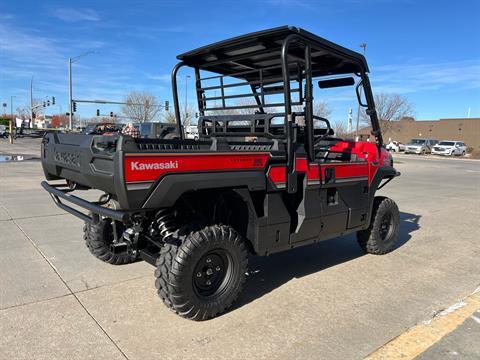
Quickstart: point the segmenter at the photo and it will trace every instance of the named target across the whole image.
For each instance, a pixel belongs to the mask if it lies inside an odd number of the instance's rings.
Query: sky
[[[91,51],[73,64],[74,99],[103,99],[120,102],[130,91],[150,91],[162,101],[171,100],[170,71],[177,61],[176,55],[213,42],[250,32],[285,25],[298,26],[360,53],[360,43],[367,43],[366,54],[371,72],[370,76],[374,92],[398,93],[404,96],[414,105],[416,118],[424,120],[467,116],[470,107],[470,117],[480,117],[480,0],[336,0],[295,0],[189,1],[185,0],[147,1],[16,1],[2,1],[0,9],[0,103],[7,103],[7,113],[13,96],[13,108],[28,105],[30,81],[33,75],[34,98],[44,99],[48,96],[55,96],[57,105],[47,108],[46,114],[68,112],[68,59]],[[332,111],[333,120],[346,119],[351,100],[339,95],[327,100]],[[94,117],[96,108],[100,108],[102,114],[119,111],[119,107],[78,104],[78,116]],[[180,73],[180,99],[185,99],[185,74]],[[192,79],[187,94],[188,102],[195,103]]]

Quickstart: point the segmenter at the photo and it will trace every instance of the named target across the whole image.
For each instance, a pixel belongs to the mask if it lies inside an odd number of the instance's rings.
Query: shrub
[[[471,153],[471,158],[478,159],[480,159],[480,149],[476,148],[478,149],[473,149],[473,151]]]

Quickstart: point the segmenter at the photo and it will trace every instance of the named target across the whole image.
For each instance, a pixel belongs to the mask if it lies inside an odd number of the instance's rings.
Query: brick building
[[[399,121],[391,122],[386,126],[382,126],[384,142],[387,143],[389,139],[399,141],[405,144],[409,142],[412,138],[429,138],[439,140],[457,140],[465,142],[468,146],[476,149],[480,149],[480,118],[459,118],[432,120],[418,121],[411,118],[404,118]],[[371,127],[360,128],[359,133],[362,139],[366,139],[370,137]]]

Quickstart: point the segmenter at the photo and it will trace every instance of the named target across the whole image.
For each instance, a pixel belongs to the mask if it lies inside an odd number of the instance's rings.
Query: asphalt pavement
[[[266,257],[253,257],[250,262],[250,273],[243,293],[233,309],[220,317],[204,322],[193,322],[178,317],[166,308],[156,294],[152,266],[142,262],[121,266],[107,265],[92,257],[83,243],[81,221],[57,208],[40,185],[44,175],[39,161],[0,163],[0,359],[312,359],[362,359],[409,329],[432,318],[437,313],[471,294],[480,284],[480,253],[478,229],[480,214],[480,162],[451,159],[430,160],[422,157],[401,155],[395,165],[402,175],[379,192],[396,200],[401,212],[401,228],[398,249],[385,256],[363,255],[352,235]],[[461,354],[480,354],[480,344],[470,339],[480,337],[480,325],[471,318],[422,354],[421,359],[436,359],[446,351]],[[0,153],[38,154],[39,140],[21,139],[12,146],[0,138]]]

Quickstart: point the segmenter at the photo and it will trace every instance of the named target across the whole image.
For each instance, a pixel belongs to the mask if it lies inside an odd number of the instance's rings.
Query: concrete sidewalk
[[[326,241],[319,244],[264,258],[251,258],[250,273],[244,292],[233,310],[215,319],[199,323],[182,319],[169,311],[155,293],[153,267],[143,262],[122,266],[107,265],[92,257],[82,242],[82,222],[57,208],[39,184],[43,177],[40,163],[36,161],[0,164],[0,359],[251,359],[361,359],[406,330],[471,293],[480,283],[480,253],[477,230],[480,212],[480,175],[477,164],[454,161],[430,162],[404,158],[396,167],[403,174],[381,191],[396,200],[401,210],[401,239],[399,248],[385,256],[363,255],[352,236]],[[426,358],[435,358],[436,354],[425,352]],[[10,148],[2,142],[0,152]]]

